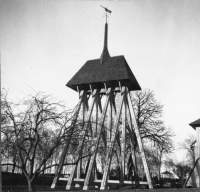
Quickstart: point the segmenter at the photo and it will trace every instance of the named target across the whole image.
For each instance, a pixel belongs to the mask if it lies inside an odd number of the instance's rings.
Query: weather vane
[[[105,13],[106,17],[106,22],[107,24],[107,20],[108,14],[107,13],[110,13],[110,15],[112,11],[108,9],[107,8],[102,6],[101,4],[100,6],[105,9],[106,13]]]

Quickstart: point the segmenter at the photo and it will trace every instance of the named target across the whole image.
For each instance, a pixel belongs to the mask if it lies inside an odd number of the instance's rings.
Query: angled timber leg
[[[88,184],[89,186],[90,179],[92,172],[94,164],[94,160],[95,161],[98,148],[101,136],[102,130],[102,126],[104,123],[104,122],[106,115],[107,110],[110,99],[111,88],[108,88],[108,91],[106,100],[104,108],[102,113],[100,119],[99,123],[98,128],[99,133],[97,134],[98,136],[95,146],[93,146],[92,150],[92,154],[89,165],[86,177],[84,183],[84,185],[83,190],[87,190],[88,188]]]
[[[78,157],[76,159],[77,163],[79,160],[80,157],[81,159],[81,156],[84,144],[87,131],[90,125],[90,121],[92,114],[94,106],[96,99],[97,91],[96,88],[93,92],[92,97],[92,102],[89,110],[87,116],[87,125],[85,127],[84,131],[84,135],[81,145],[80,143],[81,148],[80,146]],[[72,166],[72,170],[68,181],[66,187],[67,190],[70,190],[71,189],[73,180],[74,180],[75,172],[77,168],[77,164]]]
[[[134,126],[137,139],[139,148],[140,150],[143,163],[145,172],[146,174],[147,180],[149,184],[149,188],[152,189],[153,187],[150,174],[148,167],[147,162],[144,151],[144,149],[140,134],[139,130],[135,116],[134,110],[131,102],[130,94],[128,90],[128,87],[127,89],[127,95],[128,103],[130,111],[132,122]]]
[[[109,146],[108,151],[106,158],[106,163],[103,176],[100,189],[103,190],[105,189],[107,182],[108,173],[110,168],[110,165],[112,157],[113,150],[115,141],[116,135],[118,128],[119,121],[122,109],[122,107],[124,99],[124,95],[125,87],[122,87],[121,97],[119,106],[117,114],[115,117],[114,122],[113,136],[111,140],[111,145]]]
[[[85,93],[83,89],[80,93],[79,100],[79,102],[77,110],[75,113],[74,118],[72,121],[70,133],[71,137],[70,136],[66,143],[64,149],[64,150],[60,159],[58,168],[57,169],[56,174],[54,178],[52,183],[51,188],[55,188],[56,185],[62,169],[66,156],[67,152],[68,152],[69,146],[71,142],[71,140],[74,130],[74,128],[76,124],[79,113],[83,100],[83,96]]]
[[[128,126],[129,136],[131,140],[131,154],[133,162],[134,178],[136,188],[137,187],[139,186],[139,179],[137,167],[136,153],[135,149],[136,149],[135,145],[136,147],[136,142],[137,142],[133,127],[130,114],[129,106],[127,104],[127,116],[128,122],[129,128]]]

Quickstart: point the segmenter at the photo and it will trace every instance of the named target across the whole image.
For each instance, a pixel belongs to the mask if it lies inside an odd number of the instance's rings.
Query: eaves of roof
[[[189,124],[189,125],[195,129],[197,128],[195,127],[200,127],[200,119],[199,119],[195,121]]]

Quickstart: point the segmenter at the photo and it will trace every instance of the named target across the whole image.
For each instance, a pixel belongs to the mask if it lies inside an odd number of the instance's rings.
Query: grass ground
[[[172,188],[158,189],[129,189],[121,188],[119,189],[113,189],[101,191],[102,192],[122,192],[120,191],[127,192],[200,192],[200,189],[190,188],[182,188],[176,189]],[[66,192],[65,188],[63,187],[59,187],[56,189],[50,189],[50,187],[48,186],[36,186],[35,185],[34,192]],[[3,192],[28,192],[28,187],[26,186],[5,186],[7,187],[3,187]],[[81,192],[84,190],[80,189],[74,189],[76,190],[71,190],[71,192]],[[99,191],[101,190],[89,190],[86,192],[94,192]]]

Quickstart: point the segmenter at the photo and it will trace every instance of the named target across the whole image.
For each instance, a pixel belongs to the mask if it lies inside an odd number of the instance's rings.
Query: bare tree
[[[51,163],[50,166],[46,166],[48,162],[57,151],[63,144],[69,140],[71,127],[70,128],[70,123],[73,116],[71,111],[67,111],[64,106],[60,103],[54,100],[49,96],[45,96],[39,93],[34,96],[30,96],[20,102],[22,103],[16,104],[8,101],[6,94],[2,95],[4,106],[2,113],[2,119],[1,123],[2,127],[2,143],[1,154],[6,158],[12,158],[12,162],[6,164],[13,166],[13,171],[16,167],[21,169],[26,178],[28,183],[29,191],[33,191],[33,187],[32,183],[35,177],[46,169],[57,165]]]
[[[187,174],[189,174],[191,170],[191,167],[186,163],[184,162],[186,161],[181,161],[183,162],[179,162],[173,165],[177,168],[175,170],[174,168],[174,173],[178,176],[180,180],[182,180],[186,178]]]
[[[194,166],[195,160],[195,147],[196,139],[193,135],[189,135],[188,138],[186,138],[183,142],[179,143],[179,148],[185,150],[186,152],[186,158],[188,162],[188,164],[192,167]]]
[[[162,110],[163,106],[157,101],[156,100],[153,92],[149,90],[146,90],[142,91],[138,91],[133,93],[132,96],[132,100],[134,108],[136,115],[137,122],[140,130],[140,133],[142,137],[142,139],[146,139],[155,143],[160,144],[164,143],[167,140],[169,140],[169,137],[173,136],[173,134],[170,128],[166,128],[162,120]]]
[[[172,139],[174,135],[171,129],[166,127],[162,119],[162,109],[163,107],[155,98],[153,91],[149,90],[143,90],[145,91],[140,91],[134,92],[131,96],[134,109],[136,115],[136,119],[139,127],[141,136],[144,142],[145,143],[149,143],[148,145],[144,145],[146,153],[148,158],[147,157],[149,164],[155,165],[153,167],[157,169],[158,173],[158,179],[160,179],[160,170],[162,162],[162,158],[166,155],[172,153],[174,149],[174,145]],[[149,148],[148,146],[151,146],[149,144],[153,147]],[[151,172],[154,170],[150,170]]]

